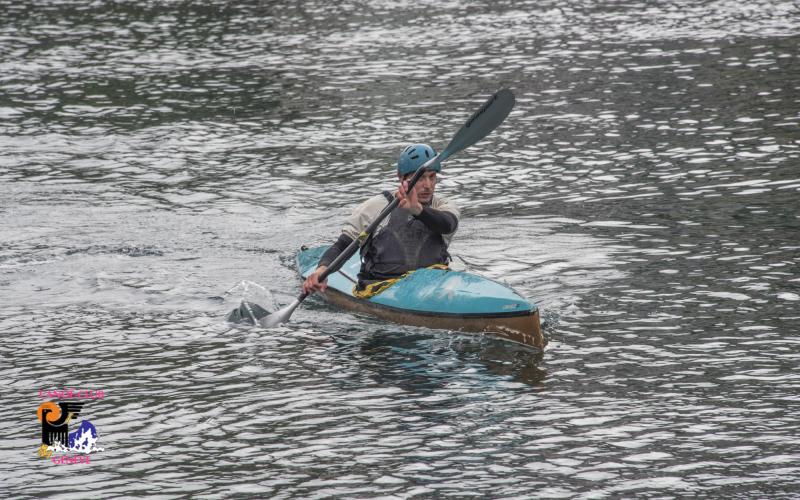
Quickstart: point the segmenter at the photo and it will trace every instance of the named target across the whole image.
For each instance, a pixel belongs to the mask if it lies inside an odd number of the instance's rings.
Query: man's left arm
[[[436,233],[444,235],[445,234],[454,233],[458,225],[458,218],[452,213],[447,211],[435,209],[428,206],[425,206],[420,214],[415,217],[424,223],[428,228]]]
[[[457,230],[460,212],[455,204],[444,198],[436,197],[431,205],[423,208],[423,211],[416,217],[420,220],[430,229],[438,234],[447,235],[453,234]]]

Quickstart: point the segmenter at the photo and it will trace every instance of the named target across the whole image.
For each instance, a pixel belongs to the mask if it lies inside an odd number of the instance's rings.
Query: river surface
[[[800,13],[794,1],[735,1],[321,2],[4,1],[0,14],[0,367],[4,383],[1,497],[78,496],[325,497],[754,498],[800,497],[800,166]],[[303,304],[288,325],[270,330],[228,324],[224,316],[245,297],[274,311],[299,292],[294,257],[301,245],[331,243],[352,207],[392,186],[395,157],[408,142],[429,142],[439,151],[492,91],[511,87],[518,103],[506,122],[485,140],[446,162],[437,190],[457,201],[464,215],[450,251],[467,270],[506,282],[540,306],[550,345],[542,352],[486,337],[395,325],[335,310],[314,297]],[[35,412],[49,389],[103,389],[104,399],[87,399],[79,417],[96,425],[100,448],[87,464],[59,464],[36,457],[42,431]]]

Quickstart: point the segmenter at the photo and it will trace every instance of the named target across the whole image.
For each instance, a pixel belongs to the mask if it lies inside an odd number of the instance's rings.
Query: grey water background
[[[776,1],[344,2],[58,2],[0,1],[0,371],[4,380],[1,496],[18,498],[43,495],[160,496],[397,497],[471,496],[537,498],[687,497],[752,498],[800,496],[800,389],[798,192],[800,188],[799,15],[796,3]],[[440,149],[490,93],[507,85],[519,99],[507,122],[486,140],[447,162],[438,189],[463,207],[463,219],[451,250],[462,267],[508,283],[541,307],[550,344],[543,353],[480,336],[394,325],[332,309],[314,298],[295,313],[292,324],[270,331],[226,324],[224,315],[245,296],[269,308],[289,302],[299,288],[293,256],[301,245],[331,242],[352,206],[392,185],[393,161],[406,142],[425,141]],[[35,416],[39,389],[104,389],[106,398],[88,402],[81,415],[98,426],[101,448],[88,465],[56,465],[36,458],[40,428]]]

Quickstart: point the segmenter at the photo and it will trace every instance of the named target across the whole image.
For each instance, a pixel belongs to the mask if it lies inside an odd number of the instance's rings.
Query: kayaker
[[[457,228],[460,212],[453,202],[443,197],[434,195],[438,174],[442,170],[439,163],[429,168],[420,178],[411,192],[406,196],[407,182],[421,165],[436,155],[434,149],[424,144],[412,144],[403,149],[397,163],[397,174],[400,185],[394,194],[400,201],[398,206],[361,249],[362,263],[358,278],[358,288],[362,289],[369,284],[398,277],[409,271],[437,264],[447,264],[450,259],[447,249]],[[303,282],[303,290],[308,294],[327,289],[327,280],[320,283],[318,277],[327,267],[378,215],[392,199],[392,195],[388,190],[360,204],[346,220],[339,238],[323,255],[316,270]]]

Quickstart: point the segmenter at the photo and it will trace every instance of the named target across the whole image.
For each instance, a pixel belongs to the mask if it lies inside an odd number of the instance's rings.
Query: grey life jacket
[[[406,210],[396,209],[389,215],[388,222],[369,237],[361,249],[362,263],[359,280],[381,280],[396,277],[412,270],[437,264],[447,264],[450,259],[446,243],[441,235],[434,232]],[[384,195],[389,201],[393,200],[393,194],[384,190]]]

